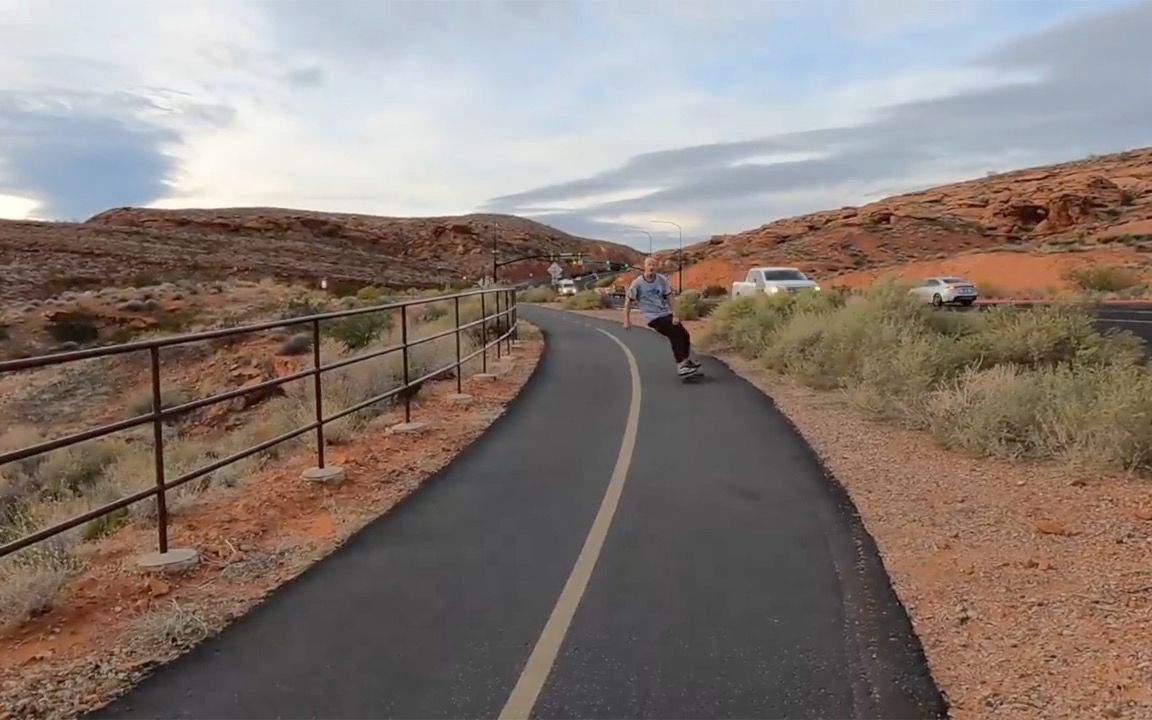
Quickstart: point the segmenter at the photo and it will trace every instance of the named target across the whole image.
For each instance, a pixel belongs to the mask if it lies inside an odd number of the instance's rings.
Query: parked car
[[[758,267],[749,270],[745,280],[732,283],[731,297],[747,296],[757,294],[775,294],[780,292],[795,293],[807,290],[820,291],[820,286],[798,269],[790,267]]]
[[[978,298],[978,293],[974,285],[968,281],[954,276],[940,276],[924,279],[915,287],[911,289],[910,293],[937,307],[947,304],[960,304],[964,306],[971,306]]]
[[[561,295],[577,295],[577,288],[574,280],[569,278],[564,278],[558,281],[558,293]]]

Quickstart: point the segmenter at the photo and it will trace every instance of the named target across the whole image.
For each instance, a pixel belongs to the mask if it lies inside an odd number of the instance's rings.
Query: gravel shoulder
[[[153,548],[155,531],[150,523],[131,524],[91,549],[84,569],[70,581],[55,609],[0,637],[0,720],[72,718],[121,694],[160,664],[169,661],[247,612],[269,593],[336,549],[366,524],[390,510],[483,433],[517,395],[535,370],[544,345],[538,331],[524,323],[523,340],[512,356],[488,364],[493,380],[466,378],[464,391],[474,396],[471,405],[458,405],[450,396],[456,390],[454,381],[429,383],[413,403],[413,419],[428,424],[420,435],[391,434],[388,427],[403,420],[403,408],[382,415],[350,443],[329,449],[328,463],[345,467],[347,479],[339,486],[320,486],[300,480],[300,472],[315,462],[307,450],[228,489],[214,490],[172,517],[172,545],[197,547],[202,557],[199,567],[181,574],[150,576],[135,570],[133,556]]]
[[[928,434],[865,419],[837,393],[814,392],[774,376],[751,361],[722,354],[715,356],[768,395],[799,430],[849,494],[881,552],[888,573],[924,647],[934,676],[949,701],[954,720],[982,718],[1152,718],[1152,569],[1146,561],[1152,548],[1152,498],[1147,480],[1081,472],[1064,466],[976,458],[939,448]],[[697,342],[706,331],[706,323],[687,323]],[[619,321],[620,311],[592,311],[591,315]]]

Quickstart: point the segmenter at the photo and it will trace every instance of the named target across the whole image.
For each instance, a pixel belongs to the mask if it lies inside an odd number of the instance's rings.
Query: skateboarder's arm
[[[625,329],[629,329],[631,326],[631,316],[632,306],[636,292],[635,280],[628,287],[626,291],[623,312],[623,322]]]

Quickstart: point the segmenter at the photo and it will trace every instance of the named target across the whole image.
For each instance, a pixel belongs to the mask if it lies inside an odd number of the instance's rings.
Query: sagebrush
[[[603,294],[593,290],[587,290],[578,293],[566,299],[565,304],[566,309],[581,310],[606,309],[612,307],[611,300],[607,294]]]
[[[941,312],[909,298],[906,286],[886,282],[859,296],[813,294],[745,297],[725,302],[713,312],[709,344],[760,360],[767,367],[817,389],[841,391],[859,408],[872,416],[931,431],[945,445],[983,455],[1046,458],[1127,471],[1152,471],[1152,371],[1147,364],[1142,340],[1126,331],[1099,333],[1088,310],[1074,305],[1052,305],[1026,309],[1006,307],[971,313]]]

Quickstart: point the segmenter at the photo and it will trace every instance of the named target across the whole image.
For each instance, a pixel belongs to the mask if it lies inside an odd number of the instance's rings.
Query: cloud
[[[758,225],[780,215],[862,201],[882,187],[891,193],[1019,165],[1072,159],[1092,153],[1116,151],[1152,143],[1152,83],[1146,82],[1152,51],[1145,40],[1152,31],[1152,3],[1139,3],[1047,28],[972,59],[966,70],[978,81],[956,92],[883,105],[865,122],[816,130],[772,135],[755,139],[692,146],[638,155],[612,170],[491,199],[488,209],[523,213],[540,203],[563,204],[591,194],[621,194],[662,181],[660,190],[587,207],[574,214],[603,223],[619,217],[690,210],[703,218],[692,234],[699,237],[711,231],[730,231]],[[810,153],[807,159],[764,162],[753,158],[789,153]]]
[[[147,202],[165,193],[163,180],[171,168],[171,159],[164,156],[163,145],[175,139],[171,133],[154,128],[132,127],[123,121],[109,117],[0,106],[0,134],[5,140],[3,183],[0,187],[13,194],[17,191],[34,197],[41,202],[41,212],[51,217],[80,219],[119,202]]]
[[[81,219],[113,205],[149,202],[167,193],[166,179],[175,165],[167,150],[179,140],[179,124],[225,126],[233,117],[227,108],[187,104],[176,94],[155,88],[149,92],[108,94],[71,92],[15,93],[0,94],[0,137],[3,141],[3,157],[0,166],[0,194],[20,195],[35,200],[40,214],[50,217]],[[164,124],[163,117],[179,116],[181,122]]]
[[[627,3],[497,0],[426,2],[335,0],[202,0],[194,4],[118,0],[115,16],[86,0],[0,1],[0,197],[0,214],[21,214],[36,201],[38,217],[82,216],[109,206],[283,206],[392,215],[441,215],[481,210],[534,215],[569,231],[648,247],[640,225],[665,244],[677,238],[675,229],[648,223],[652,217],[680,222],[688,240],[758,225],[773,217],[860,201],[881,194],[998,169],[1146,143],[1149,87],[1141,72],[1151,58],[1140,39],[1149,29],[1148,6],[1113,0],[1053,0],[1040,5],[974,0],[942,13],[932,0],[831,0],[821,3],[631,1]]]

